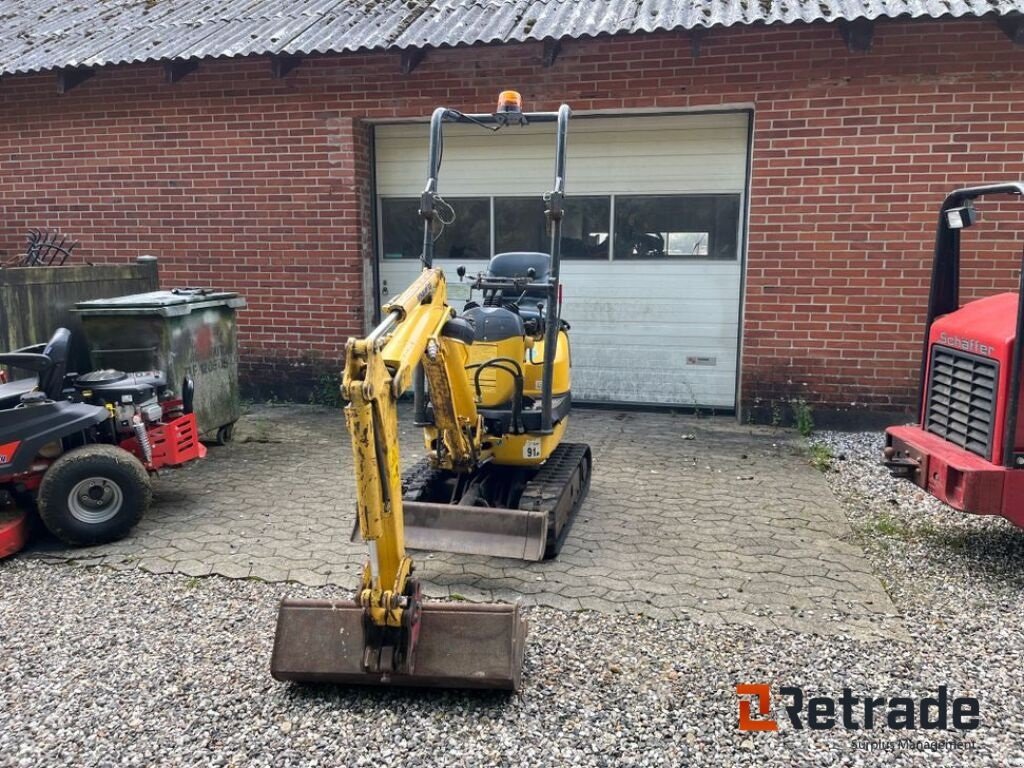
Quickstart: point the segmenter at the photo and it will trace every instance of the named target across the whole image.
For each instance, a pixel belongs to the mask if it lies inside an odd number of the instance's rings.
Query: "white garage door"
[[[572,119],[569,127],[566,218],[563,223],[563,317],[572,325],[573,395],[577,400],[734,407],[736,374],[748,126],[747,112],[661,116]],[[551,188],[554,163],[554,126],[546,123],[492,133],[473,125],[447,125],[438,191],[451,206],[450,221],[436,239],[436,262],[454,280],[456,265],[464,264],[472,274],[484,268],[491,253],[518,250],[548,251],[540,195]],[[416,211],[426,172],[427,126],[423,124],[378,125],[375,144],[382,301],[401,292],[418,271],[423,229]]]

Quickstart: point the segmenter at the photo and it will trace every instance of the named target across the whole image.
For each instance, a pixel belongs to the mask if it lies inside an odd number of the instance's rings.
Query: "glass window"
[[[562,257],[566,259],[608,259],[608,227],[610,219],[610,197],[568,197],[565,203],[565,214],[562,224]],[[495,250],[499,253],[514,251],[531,251],[548,253],[550,246],[549,237],[547,233],[544,202],[540,196],[525,198],[495,198],[494,204],[495,226]]]
[[[435,258],[469,260],[490,258],[490,204],[488,198],[446,198],[446,202],[451,206],[450,212],[442,202],[438,204],[439,219],[450,223],[444,224],[437,222],[435,226]],[[421,257],[423,238],[423,222],[418,213],[419,198],[386,198],[381,200],[381,231],[383,259],[417,259]]]
[[[740,206],[740,195],[675,195],[671,196],[617,196],[615,202],[614,259],[660,259],[664,258],[730,260],[738,259],[738,237]]]

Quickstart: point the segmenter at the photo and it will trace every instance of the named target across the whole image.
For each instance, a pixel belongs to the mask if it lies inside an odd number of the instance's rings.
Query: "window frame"
[[[618,197],[629,198],[735,198],[737,202],[736,245],[734,258],[728,259],[713,258],[709,255],[699,256],[675,256],[618,258],[614,257],[614,241],[610,248],[611,260],[621,263],[643,263],[724,264],[743,261],[744,248],[743,243],[744,227],[745,193],[737,192],[691,192],[669,193],[658,192],[656,193],[630,193],[613,195],[613,200]],[[613,203],[610,237],[614,237],[614,225],[617,211]],[[709,232],[709,247],[711,241]]]
[[[685,192],[627,193],[584,193],[566,196],[570,197],[609,197],[608,246],[608,258],[590,258],[568,259],[567,263],[580,264],[595,264],[603,262],[627,263],[724,264],[744,261],[744,213],[746,209],[746,191],[728,191],[698,192]],[[666,197],[735,197],[739,206],[736,224],[736,239],[737,245],[734,259],[716,259],[709,256],[667,256],[657,257],[615,258],[615,225],[619,197],[625,198]],[[495,255],[496,237],[495,202],[498,198],[517,199],[532,199],[530,195],[469,194],[465,195],[445,195],[448,200],[488,200],[489,216],[489,238],[490,258]],[[389,259],[384,258],[384,232],[383,201],[388,200],[417,200],[413,195],[377,195],[375,204],[376,212],[376,224],[377,258],[379,263],[396,263],[413,261],[413,258]]]
[[[375,234],[377,258],[379,264],[407,263],[420,260],[421,254],[413,257],[385,258],[384,231],[385,222],[383,214],[384,200],[416,202],[418,206],[419,197],[411,195],[377,195],[375,204],[376,218],[376,229]],[[491,258],[494,253],[494,225],[493,216],[494,212],[493,195],[470,194],[468,195],[446,195],[445,199],[450,201],[461,200],[474,200],[487,201],[489,221],[488,247],[491,255],[485,258]],[[422,239],[422,219],[418,225]],[[449,258],[437,256],[435,258]]]

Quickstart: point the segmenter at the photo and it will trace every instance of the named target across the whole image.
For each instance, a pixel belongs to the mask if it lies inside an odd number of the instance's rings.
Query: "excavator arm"
[[[428,381],[437,439],[434,449],[436,463],[448,469],[471,468],[481,459],[483,427],[466,367],[471,330],[446,304],[446,284],[441,270],[426,268],[403,294],[383,308],[384,320],[365,338],[347,342],[342,390],[349,402],[344,410],[354,452],[358,530],[369,551],[354,601],[283,599],[280,608],[270,671],[279,680],[375,685],[404,685],[519,690],[527,627],[517,605],[483,605],[424,602],[411,558],[406,554],[398,432],[397,400],[411,385],[418,365]]]
[[[465,343],[444,330],[449,322],[458,324],[446,302],[446,283],[441,270],[428,268],[394,301],[382,308],[385,320],[364,339],[350,339],[347,345],[342,390],[348,402],[344,412],[352,443],[355,466],[358,528],[369,549],[357,600],[365,612],[367,642],[364,663],[368,668],[406,670],[412,658],[418,634],[420,599],[419,588],[411,578],[413,565],[405,550],[397,407],[398,398],[411,386],[415,366],[422,365],[431,387],[431,400],[439,436],[437,450],[439,462],[452,466],[473,467],[479,454],[482,427],[466,372]]]

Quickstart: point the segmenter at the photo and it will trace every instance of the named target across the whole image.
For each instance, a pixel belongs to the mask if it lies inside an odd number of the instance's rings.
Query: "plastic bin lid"
[[[84,314],[118,314],[122,313],[175,315],[186,314],[196,309],[223,306],[234,308],[243,308],[246,300],[234,292],[220,291],[198,288],[180,288],[85,301],[77,303],[75,311]]]

